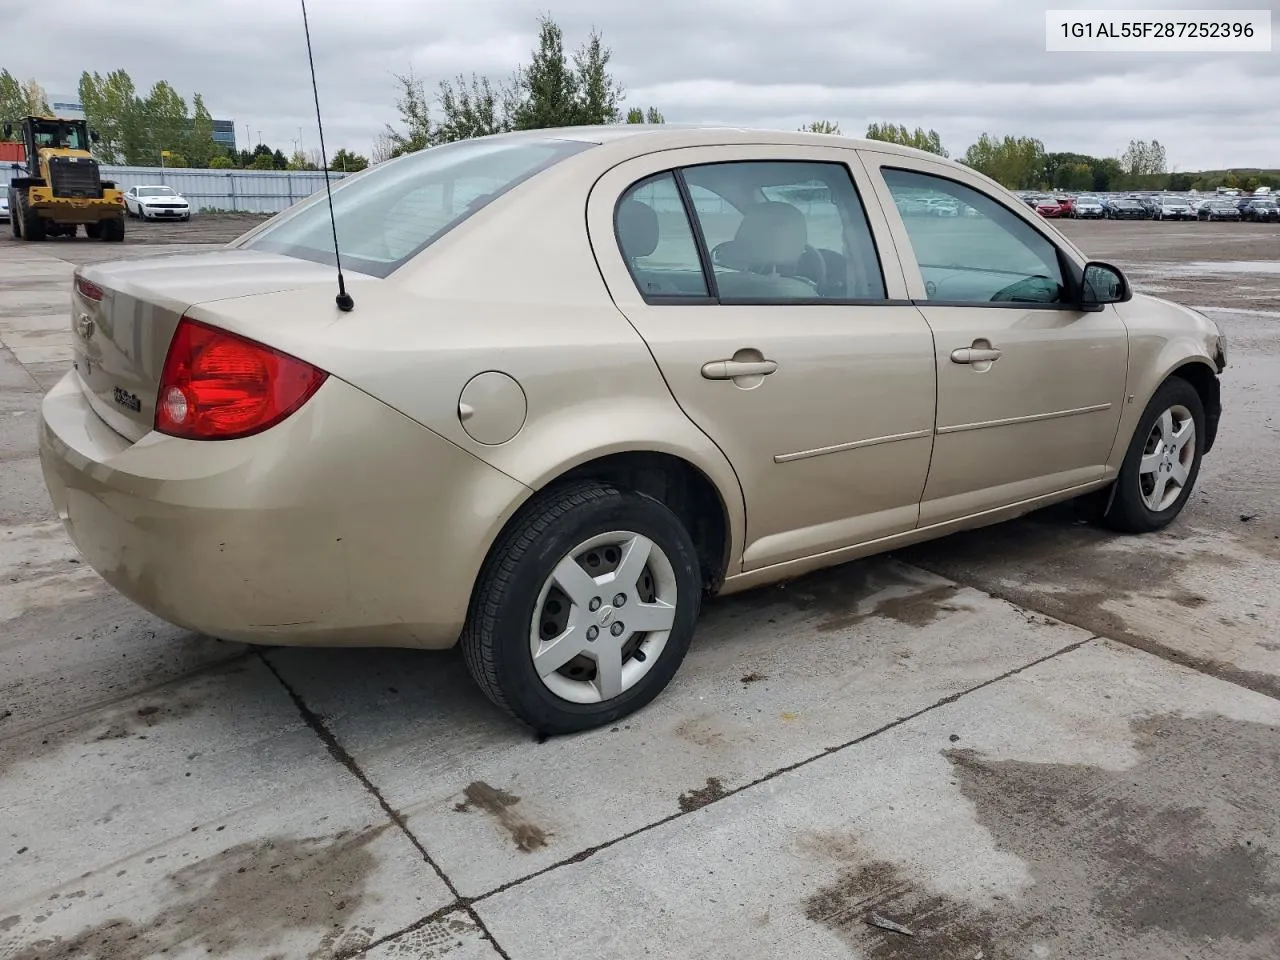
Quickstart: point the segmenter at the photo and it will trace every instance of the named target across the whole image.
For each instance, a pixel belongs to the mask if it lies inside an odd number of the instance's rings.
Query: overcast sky
[[[1137,0],[1109,4],[1104,0],[895,0],[648,0],[613,4],[566,0],[308,0],[329,153],[343,146],[365,153],[385,123],[397,121],[395,73],[411,71],[429,83],[472,71],[500,80],[528,58],[543,8],[561,24],[570,51],[596,26],[614,52],[613,71],[627,91],[626,105],[657,106],[669,121],[728,123],[790,129],[812,119],[834,119],[846,134],[861,135],[872,119],[936,128],[954,157],[982,133],[1036,135],[1049,149],[1116,156],[1132,138],[1161,140],[1174,170],[1280,165],[1280,53],[1185,54],[1045,52],[1044,12],[1047,8],[1269,8],[1279,29],[1278,0]],[[300,130],[305,149],[317,146],[301,11],[294,0],[49,0],[13,5],[4,18],[3,36],[57,39],[3,44],[0,65],[24,79],[36,77],[50,94],[74,92],[81,70],[126,69],[141,90],[164,78],[185,97],[200,91],[215,117],[235,120],[241,146],[247,133],[290,152]]]

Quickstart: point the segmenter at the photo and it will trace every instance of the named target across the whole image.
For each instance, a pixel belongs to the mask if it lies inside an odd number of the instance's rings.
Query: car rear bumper
[[[89,407],[73,370],[46,395],[41,410],[40,453],[46,485],[55,508],[77,549],[106,581],[143,608],[178,626],[232,641],[300,645],[446,647],[456,643],[487,546],[529,490],[449,442],[340,380],[331,377],[306,406],[277,428],[237,441],[194,442],[151,433],[135,444],[112,431]]]

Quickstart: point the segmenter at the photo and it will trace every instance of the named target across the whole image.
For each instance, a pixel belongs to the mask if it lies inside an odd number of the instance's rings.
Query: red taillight
[[[218,440],[240,438],[272,427],[300,408],[324,382],[328,374],[300,360],[253,341],[184,317],[180,322],[168,350],[157,398],[155,429],[159,432],[187,439]]]
[[[81,296],[90,301],[99,302],[104,298],[104,290],[99,286],[77,275],[75,279],[75,286],[77,291]]]

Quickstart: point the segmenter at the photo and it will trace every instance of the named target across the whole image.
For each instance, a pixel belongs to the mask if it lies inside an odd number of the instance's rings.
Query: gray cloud
[[[656,105],[672,121],[707,121],[787,128],[818,118],[838,121],[845,133],[860,134],[870,120],[887,120],[935,128],[955,156],[984,131],[1038,136],[1048,148],[1114,156],[1133,138],[1160,139],[1178,169],[1276,165],[1280,150],[1280,104],[1269,94],[1280,88],[1280,59],[1272,53],[1210,54],[1046,53],[1043,6],[1021,0],[895,0],[887,4],[783,0],[650,0],[612,9],[584,0],[567,0],[551,9],[572,49],[596,26],[613,49],[615,73],[627,89],[629,105]],[[203,0],[198,4],[156,0],[93,0],[67,11],[27,4],[8,14],[5,36],[58,36],[56,59],[43,44],[7,44],[2,67],[42,82],[51,93],[74,91],[81,69],[103,72],[123,66],[141,88],[166,78],[186,97],[199,90],[215,116],[236,120],[241,141],[247,130],[288,151],[301,130],[304,147],[317,145],[300,9],[294,0]],[[428,84],[473,71],[500,81],[528,56],[537,32],[535,10],[515,0],[308,0],[329,150],[344,146],[365,151],[386,122],[397,122],[395,74],[411,70]],[[1196,9],[1215,6],[1205,0],[1131,0],[1123,6]],[[1049,0],[1056,9],[1104,7],[1102,0]]]

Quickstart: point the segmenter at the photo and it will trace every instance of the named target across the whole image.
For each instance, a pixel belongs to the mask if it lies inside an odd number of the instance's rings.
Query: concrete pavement
[[[183,634],[122,600],[81,564],[51,514],[33,451],[38,396],[66,370],[68,262],[89,256],[162,254],[164,245],[0,244],[0,878],[0,959],[194,957],[538,958],[557,957],[1167,958],[1271,958],[1280,953],[1280,820],[1273,799],[1280,772],[1280,652],[1269,423],[1278,375],[1270,316],[1236,313],[1222,446],[1205,464],[1197,501],[1166,535],[1114,538],[1057,511],[709,604],[686,664],[662,698],[616,727],[540,743],[489,707],[452,652],[253,649]]]

